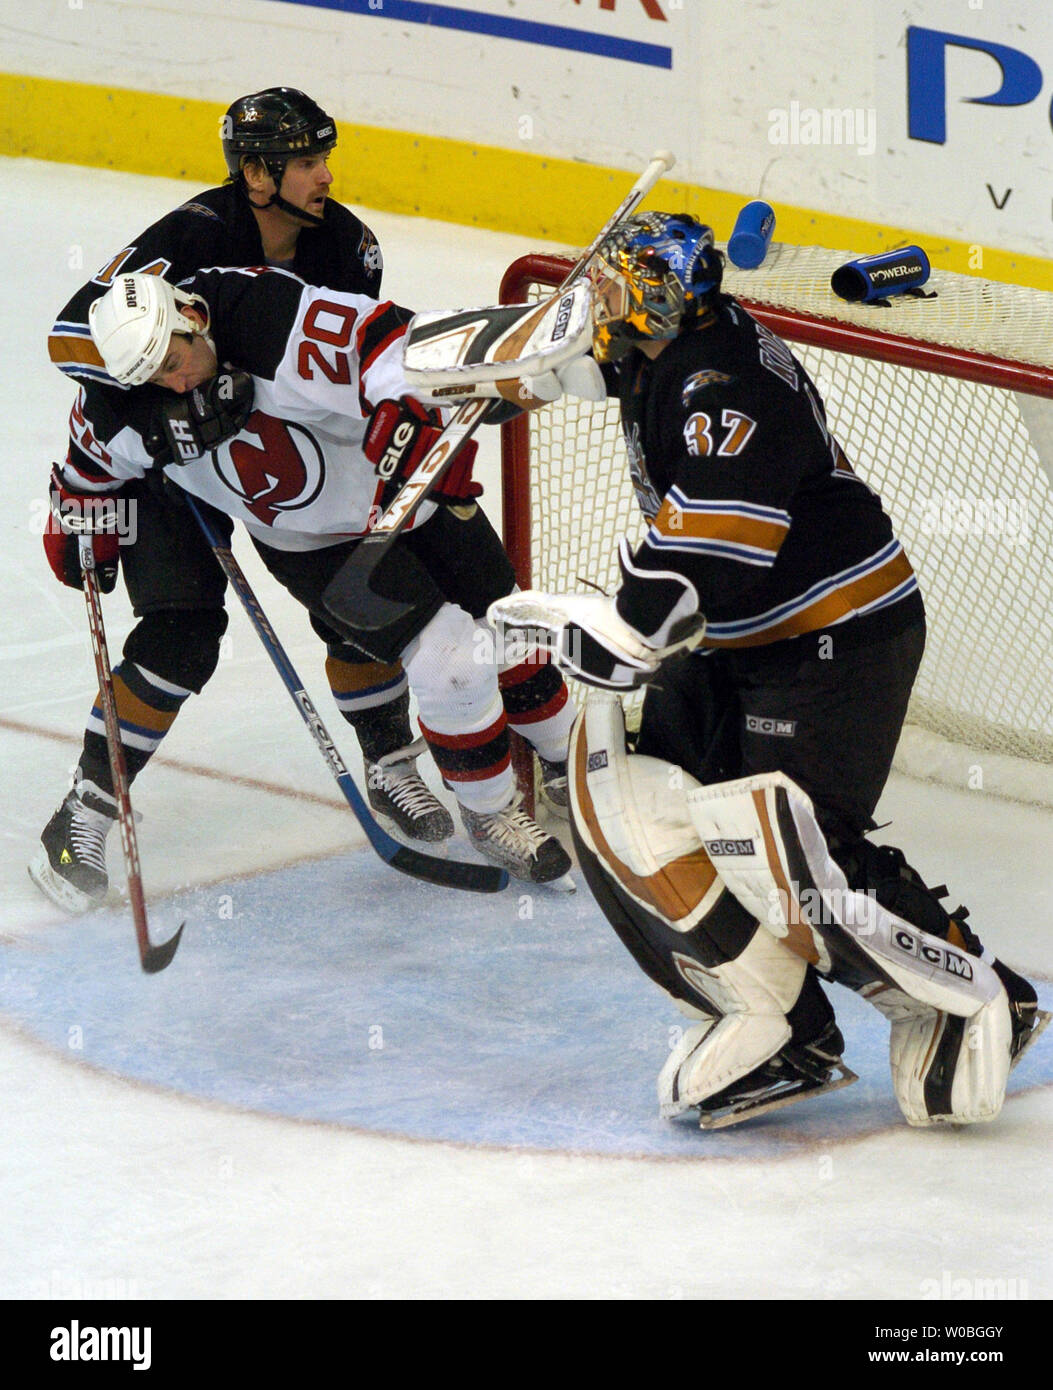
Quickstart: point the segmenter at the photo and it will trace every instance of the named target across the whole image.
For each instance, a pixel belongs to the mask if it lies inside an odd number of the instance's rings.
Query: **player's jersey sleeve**
[[[144,443],[144,436],[148,431],[148,413],[151,407],[145,395],[138,398],[134,423],[127,421],[127,410],[116,408],[107,398],[107,393],[99,387],[81,387],[70,412],[68,453],[60,471],[67,486],[77,493],[103,494],[117,490],[124,481],[142,477],[153,461]],[[122,397],[120,407],[126,405]]]
[[[187,278],[201,266],[224,261],[229,247],[229,230],[218,210],[206,201],[208,194],[204,194],[201,201],[193,200],[176,209],[145,230],[133,242],[117,251],[71,298],[60,313],[49,334],[48,351],[53,364],[66,375],[83,384],[98,384],[124,390],[109,375],[92,339],[87,319],[90,305],[108,290],[118,275],[134,272],[157,274],[175,284]]]

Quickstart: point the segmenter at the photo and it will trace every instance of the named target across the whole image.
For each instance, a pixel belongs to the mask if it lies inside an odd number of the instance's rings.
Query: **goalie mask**
[[[688,215],[651,212],[635,215],[608,237],[598,253],[591,276],[597,291],[594,313],[594,355],[600,362],[611,361],[623,356],[636,341],[672,339],[697,316],[708,295],[720,288],[724,257],[715,249],[712,229]]]
[[[136,273],[119,276],[109,290],[91,304],[88,315],[92,338],[102,357],[107,371],[117,382],[130,387],[144,385],[161,369],[174,333],[203,334],[207,339],[208,309],[203,299],[173,286],[159,276]],[[200,309],[205,317],[205,328],[183,313],[183,309],[192,305]]]
[[[258,158],[274,182],[276,191],[269,202],[316,225],[323,220],[286,202],[279,194],[286,163],[291,158],[328,154],[337,144],[336,122],[304,93],[294,88],[276,87],[241,97],[231,105],[223,119],[221,140],[229,177],[236,182],[240,180],[245,158]]]

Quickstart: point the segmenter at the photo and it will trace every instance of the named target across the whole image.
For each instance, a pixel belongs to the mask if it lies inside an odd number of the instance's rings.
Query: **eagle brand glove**
[[[382,498],[382,505],[386,509],[395,493],[411,476],[426,453],[441,435],[442,422],[436,411],[429,411],[409,396],[398,400],[388,399],[380,402],[371,415],[362,449],[380,478],[388,485]],[[482,487],[470,478],[477,449],[477,444],[470,440],[429,494],[433,500],[468,501],[481,495]]]
[[[84,589],[79,553],[79,537],[86,534],[91,536],[99,587],[106,594],[115,588],[119,564],[119,503],[116,494],[95,495],[74,492],[64,484],[57,466],[53,466],[49,489],[50,512],[43,536],[44,549],[49,565],[60,582],[72,588]]]

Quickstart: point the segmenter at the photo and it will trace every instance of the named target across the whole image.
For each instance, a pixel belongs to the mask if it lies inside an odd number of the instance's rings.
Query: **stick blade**
[[[169,941],[157,945],[149,944],[141,951],[141,963],[143,972],[149,974],[155,974],[165,969],[170,963],[178,948],[185,925],[184,921]]]
[[[386,598],[374,591],[369,582],[389,547],[380,541],[373,543],[366,537],[356,546],[323,593],[322,600],[329,614],[343,625],[370,631],[381,630],[411,613],[413,605]]]
[[[501,891],[508,885],[509,876],[506,871],[495,866],[442,859],[400,846],[388,860],[391,866],[410,876],[441,886],[482,893],[493,893]]]

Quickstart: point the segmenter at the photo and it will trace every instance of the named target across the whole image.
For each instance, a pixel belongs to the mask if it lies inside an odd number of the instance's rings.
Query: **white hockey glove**
[[[515,593],[490,605],[487,617],[502,640],[524,640],[550,651],[556,663],[566,673],[586,684],[619,692],[639,688],[653,677],[663,660],[676,652],[696,647],[705,633],[705,620],[697,610],[697,595],[690,581],[670,573],[633,571],[646,574],[662,585],[680,585],[681,597],[656,633],[645,636],[619,616],[614,600],[600,595],[554,595],[531,590]],[[624,574],[631,561],[627,540],[620,545],[620,559]]]
[[[607,390],[598,366],[588,354],[592,341],[592,284],[582,279],[537,305],[495,306],[451,312],[445,311],[418,314],[412,320],[404,340],[403,361],[405,375],[417,395],[453,405],[478,396],[503,399],[527,409],[559,399],[564,393],[592,400],[605,400]]]

